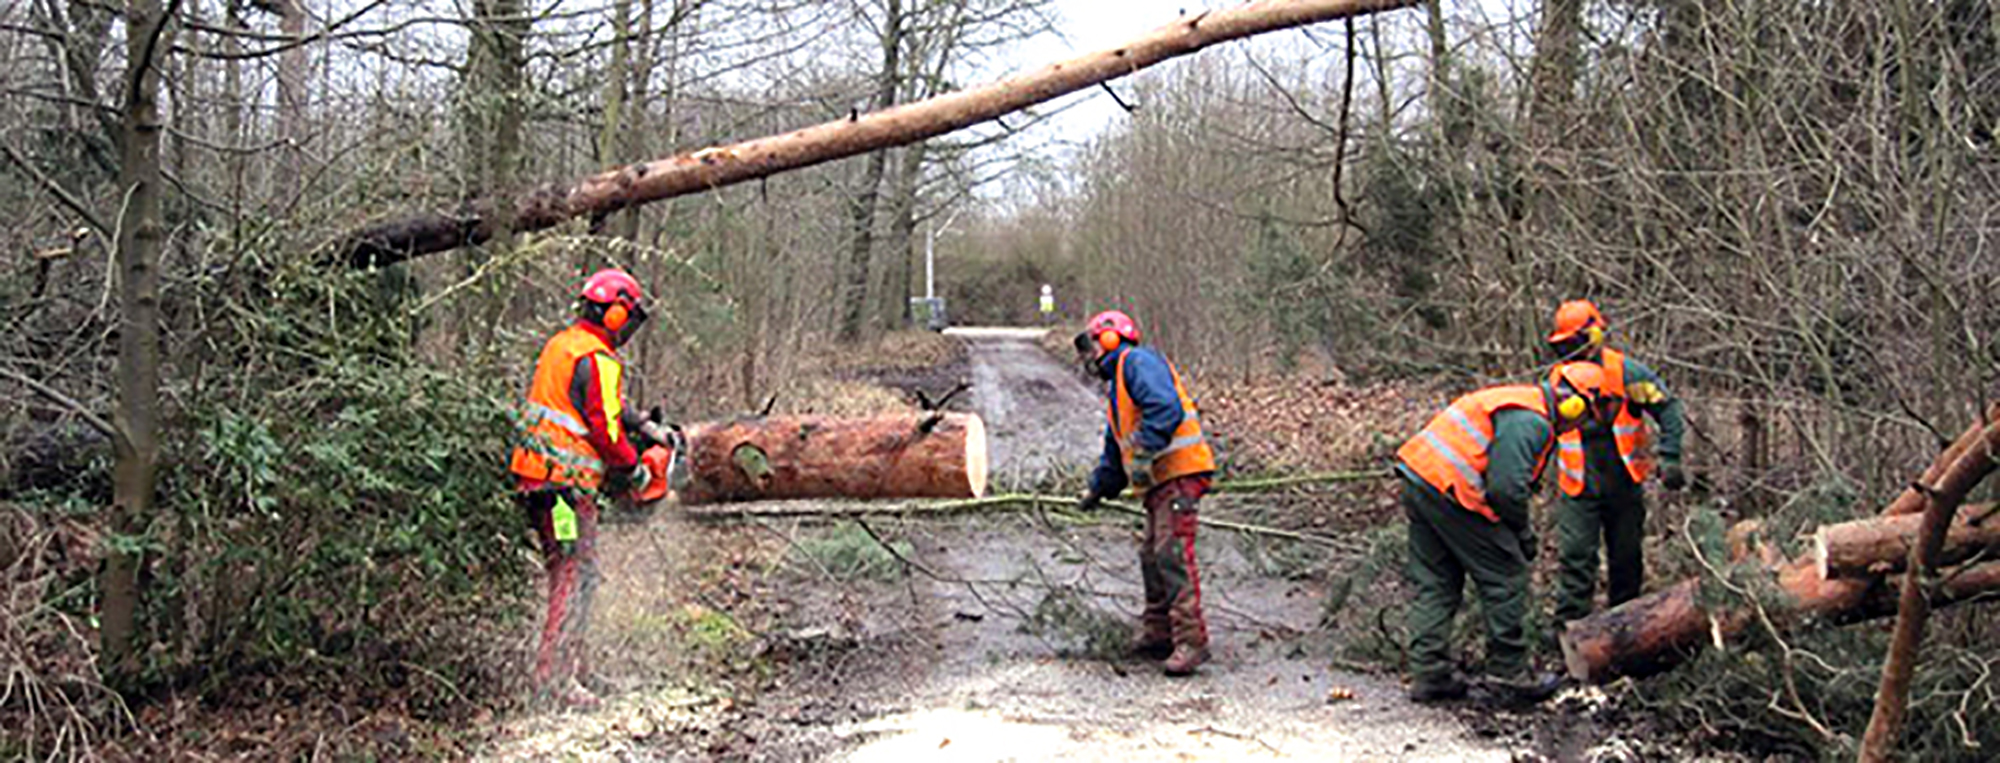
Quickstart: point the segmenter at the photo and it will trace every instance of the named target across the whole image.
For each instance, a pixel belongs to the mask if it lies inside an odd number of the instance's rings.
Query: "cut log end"
[[[971,497],[978,498],[984,497],[988,483],[989,458],[988,441],[982,418],[976,415],[968,415],[965,422],[965,471]]]
[[[1565,631],[1558,639],[1567,672],[1571,679],[1584,684],[1594,683],[1591,674],[1591,661],[1583,655],[1579,646],[1566,627]]]

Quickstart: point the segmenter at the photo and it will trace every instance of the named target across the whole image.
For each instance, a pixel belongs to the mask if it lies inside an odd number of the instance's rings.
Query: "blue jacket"
[[[1116,372],[1120,357],[1126,357],[1124,371],[1127,391],[1140,410],[1140,426],[1135,438],[1137,447],[1155,453],[1166,447],[1185,416],[1169,365],[1158,352],[1145,345],[1127,345],[1098,359],[1101,378],[1110,380]],[[1129,484],[1116,438],[1109,421],[1116,418],[1117,395],[1115,382],[1105,385],[1111,419],[1107,419],[1103,451],[1097,466],[1089,478],[1090,491],[1106,496],[1116,496]]]

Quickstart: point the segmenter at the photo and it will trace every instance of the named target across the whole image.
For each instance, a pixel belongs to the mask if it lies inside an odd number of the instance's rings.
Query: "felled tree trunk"
[[[338,245],[334,255],[357,267],[384,265],[487,240],[496,234],[498,211],[510,210],[512,231],[540,230],[577,217],[602,218],[619,209],[706,190],[938,136],[1133,73],[1141,69],[1221,43],[1268,32],[1408,6],[1417,0],[1259,0],[1228,9],[1189,14],[1121,45],[1056,63],[1026,74],[900,106],[809,127],[783,134],[621,167],[563,185],[549,185],[517,198],[485,199],[452,212],[420,214],[372,225],[347,235]]]
[[[983,422],[977,415],[957,413],[909,413],[860,418],[809,416],[770,417],[692,425],[687,431],[690,484],[678,493],[683,504],[802,498],[975,498],[983,495],[987,478],[987,442]]]
[[[1815,534],[1815,551],[1823,576],[1858,575],[1899,571],[1905,568],[1915,545],[1922,514],[1866,519],[1820,527]],[[1949,529],[1936,561],[1942,565],[1955,564],[1988,549],[2000,550],[2000,505],[1985,504],[1963,508]]]
[[[1703,647],[1720,645],[1753,623],[1754,614],[1737,608],[1714,613],[1700,605],[1698,594],[1700,581],[1691,579],[1596,615],[1569,623],[1559,640],[1569,674],[1578,681],[1600,683],[1619,676],[1645,676],[1670,668]],[[1782,564],[1771,571],[1778,588],[1787,594],[1788,602],[1771,602],[1767,611],[1781,628],[1808,618],[1846,624],[1896,615],[1902,577],[1822,578],[1817,559],[1806,558]],[[2000,597],[2000,562],[1988,561],[1938,573],[1939,581],[1930,598],[1932,607],[1944,607],[1979,599]]]

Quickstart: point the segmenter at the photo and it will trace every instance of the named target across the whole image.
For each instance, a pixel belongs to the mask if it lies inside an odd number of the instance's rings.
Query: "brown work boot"
[[[1174,646],[1170,633],[1164,630],[1143,626],[1135,631],[1127,646],[1127,652],[1130,656],[1156,660],[1164,659],[1173,652]]]
[[[1163,664],[1164,673],[1169,676],[1186,676],[1194,674],[1199,666],[1208,661],[1210,654],[1206,647],[1187,644],[1179,644]]]

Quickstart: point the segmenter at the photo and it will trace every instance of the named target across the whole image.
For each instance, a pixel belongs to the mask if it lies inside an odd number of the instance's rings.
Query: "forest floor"
[[[1472,704],[1427,708],[1409,703],[1396,673],[1394,615],[1347,603],[1354,591],[1394,577],[1396,534],[1382,528],[1395,509],[1384,483],[1285,502],[1218,494],[1205,503],[1205,514],[1287,526],[1337,539],[1312,545],[1206,529],[1198,548],[1215,658],[1195,678],[1164,678],[1154,664],[1117,655],[1142,600],[1134,551],[1137,519],[1120,514],[1074,515],[1063,504],[945,519],[917,518],[702,520],[669,506],[644,521],[608,528],[594,646],[609,701],[598,711],[520,713],[475,734],[481,756],[501,760],[855,760],[1251,760],[1269,758],[1364,760],[1633,760],[1630,741],[1613,738],[1601,693],[1572,691],[1550,706],[1524,714],[1498,713]],[[965,348],[925,367],[848,370],[847,375],[894,389],[939,393],[964,380],[973,390],[957,404],[984,415],[992,441],[996,490],[1073,488],[1101,447],[1101,402],[1090,384],[1036,343],[1034,334],[990,331],[961,335]],[[1343,392],[1330,407],[1403,423],[1429,404],[1378,391]],[[1239,389],[1235,401],[1218,396],[1213,427],[1254,416],[1267,402]],[[1376,659],[1356,659],[1355,633],[1372,642]]]

